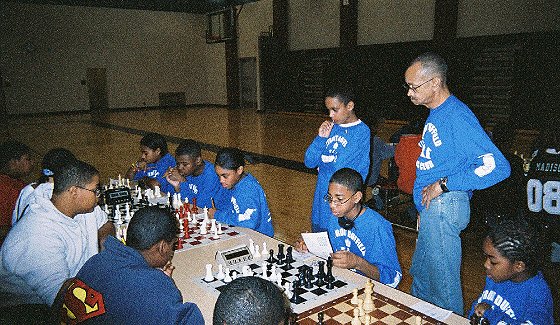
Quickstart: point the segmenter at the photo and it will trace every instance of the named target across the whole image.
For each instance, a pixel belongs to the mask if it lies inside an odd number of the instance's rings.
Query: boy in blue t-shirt
[[[480,297],[473,304],[468,316],[477,324],[483,318],[488,320],[490,324],[553,324],[551,292],[540,270],[541,264],[545,259],[547,250],[536,228],[522,220],[505,220],[490,230],[482,245],[486,258],[484,265],[487,275],[485,287]]]
[[[325,231],[329,213],[329,205],[322,199],[327,191],[329,181],[332,175],[339,169],[346,167],[351,167],[360,173],[364,182],[369,171],[370,159],[370,128],[358,118],[355,112],[354,94],[348,89],[341,88],[327,92],[325,99],[325,105],[329,112],[330,119],[323,122],[319,128],[317,135],[307,149],[304,158],[305,167],[317,169],[318,173],[311,214],[311,224],[313,232]]]
[[[212,201],[217,194],[221,187],[220,183],[214,169],[214,164],[202,159],[200,146],[195,140],[187,139],[180,143],[175,152],[177,167],[172,167],[164,174],[165,180],[162,185],[163,192],[180,193],[182,199],[187,198],[191,204],[196,197],[196,204],[200,207],[205,207],[210,208],[213,206]]]
[[[165,173],[169,167],[175,167],[175,160],[172,155],[168,153],[168,149],[166,140],[162,135],[155,133],[148,133],[141,139],[140,143],[141,159],[131,165],[126,174],[126,178],[137,181],[147,187],[153,188],[156,186],[161,186]]]
[[[326,224],[329,237],[334,253],[332,253],[333,265],[341,268],[352,269],[368,277],[392,287],[396,287],[402,278],[402,274],[396,252],[396,247],[391,224],[378,213],[361,204],[363,183],[361,175],[355,170],[348,168],[343,168],[334,173],[329,181],[328,193],[323,199],[329,203],[331,212]],[[300,252],[308,250],[303,241],[298,241],[295,246]]]

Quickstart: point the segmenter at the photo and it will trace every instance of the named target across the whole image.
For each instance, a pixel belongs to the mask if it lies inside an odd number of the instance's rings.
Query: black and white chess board
[[[250,269],[253,276],[263,277],[263,266],[266,265],[266,279],[270,280],[271,272],[274,264],[277,274],[281,276],[281,282],[276,279],[273,281],[285,291],[291,302],[293,311],[297,313],[310,309],[347,294],[359,286],[341,278],[333,278],[329,285],[325,280],[318,282],[318,275],[320,267],[319,262],[323,263],[323,270],[326,261],[314,257],[289,263],[278,264],[278,262],[271,263],[266,262],[266,256],[264,259],[256,260],[238,266],[228,271],[231,278],[244,276],[242,270],[245,267]],[[222,279],[217,279],[218,270],[214,267],[212,271],[213,279],[208,282],[205,276],[194,280],[197,284],[210,291],[217,297],[227,283]],[[295,294],[298,298],[294,299]]]

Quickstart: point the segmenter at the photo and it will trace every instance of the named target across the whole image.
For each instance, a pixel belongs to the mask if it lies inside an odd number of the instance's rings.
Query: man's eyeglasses
[[[414,91],[412,92],[417,92],[417,88],[418,89],[425,84],[433,80],[435,78],[432,78],[424,82],[417,86],[410,85],[406,83],[403,84],[403,88],[408,92],[410,90]]]
[[[331,195],[327,194],[323,197],[324,201],[330,204],[332,203],[333,205],[338,206],[346,204],[356,193],[354,193],[348,198],[344,200],[342,199],[336,199],[331,196]]]
[[[101,190],[100,188],[90,189],[80,186],[76,185],[76,187],[89,191],[93,193],[98,197],[101,195]]]

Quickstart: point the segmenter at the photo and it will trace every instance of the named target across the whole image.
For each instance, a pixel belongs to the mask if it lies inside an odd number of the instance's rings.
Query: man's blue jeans
[[[463,314],[463,302],[460,273],[461,259],[461,245],[460,232],[468,225],[470,214],[469,196],[467,192],[453,191],[441,195],[431,201],[428,209],[424,209],[420,214],[420,221],[418,238],[410,272],[413,277],[411,294],[422,299],[461,315]]]

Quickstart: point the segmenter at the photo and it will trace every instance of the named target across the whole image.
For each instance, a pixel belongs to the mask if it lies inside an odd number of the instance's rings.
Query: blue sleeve
[[[402,273],[396,252],[396,246],[390,223],[385,224],[379,224],[379,227],[375,230],[375,234],[369,236],[370,240],[368,243],[368,253],[365,258],[369,263],[374,265],[378,268],[380,275],[380,282],[392,287],[396,287],[399,283],[402,277]]]
[[[310,168],[314,168],[318,167],[319,163],[321,162],[321,158],[322,150],[324,149],[326,141],[329,138],[325,137],[316,136],[313,141],[307,149],[304,158],[304,163],[306,167]]]
[[[200,310],[196,304],[190,303],[183,303],[182,309],[179,313],[177,319],[175,323],[177,324],[192,325],[205,325],[204,320]]]
[[[463,115],[455,121],[454,129],[457,133],[453,138],[455,142],[455,147],[460,149],[466,160],[462,171],[447,176],[448,178],[447,187],[451,190],[462,190],[460,191],[474,190],[487,188],[509,177],[510,173],[510,166],[507,160],[486,134],[474,116]]]

